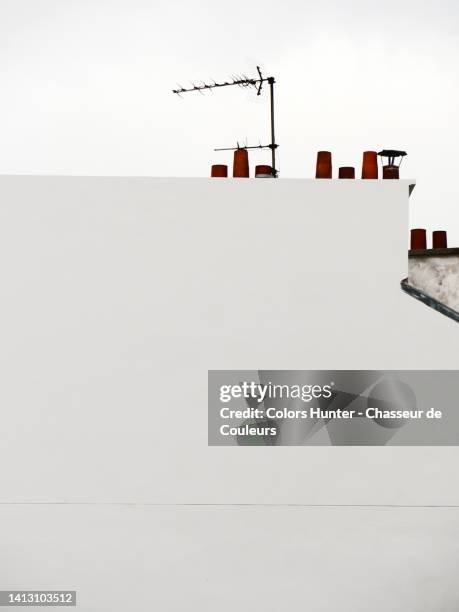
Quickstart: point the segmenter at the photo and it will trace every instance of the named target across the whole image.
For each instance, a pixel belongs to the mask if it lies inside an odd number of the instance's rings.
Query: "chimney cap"
[[[403,157],[407,155],[408,154],[404,151],[396,150],[383,150],[379,152],[378,151],[378,155],[382,157],[392,157],[390,158],[399,157]]]

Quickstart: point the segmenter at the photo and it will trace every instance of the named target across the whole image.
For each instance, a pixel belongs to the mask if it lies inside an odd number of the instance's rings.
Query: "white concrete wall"
[[[450,572],[456,553],[453,543],[459,524],[458,511],[420,506],[459,506],[459,493],[452,483],[459,454],[457,448],[207,448],[207,369],[456,369],[458,326],[400,291],[400,280],[407,275],[408,182],[333,181],[4,177],[0,178],[0,254],[2,265],[0,338],[2,427],[0,489],[4,588],[70,588],[78,590],[83,610],[125,610],[128,590],[134,592],[132,609],[232,608],[280,609],[281,602],[295,610],[309,604],[316,610],[352,609],[399,610],[455,609],[457,599]],[[97,580],[115,590],[105,604]],[[420,557],[430,542],[429,556]]]
[[[183,609],[228,612],[252,610],[302,612],[306,610],[356,612],[375,610],[430,612],[436,610],[456,612],[459,601],[457,581],[459,523],[456,509],[390,508],[230,507],[178,507],[96,506],[34,506],[4,507],[0,508],[1,582],[10,588],[77,589],[78,609],[93,612],[168,610],[178,612]]]

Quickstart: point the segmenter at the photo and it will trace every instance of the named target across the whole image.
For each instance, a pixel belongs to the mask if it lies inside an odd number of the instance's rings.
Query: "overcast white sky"
[[[0,5],[0,173],[177,176],[208,176],[211,163],[230,162],[231,154],[211,152],[215,146],[231,146],[237,140],[258,144],[268,139],[268,98],[259,99],[238,87],[206,95],[190,94],[182,100],[170,93],[178,81],[186,86],[189,80],[226,78],[234,73],[253,73],[257,62],[277,78],[277,135],[281,177],[313,177],[316,150],[332,150],[335,165],[355,165],[358,172],[363,149],[402,148],[410,153],[401,169],[404,177],[416,178],[419,184],[412,198],[412,226],[449,230],[450,246],[459,246],[459,198],[457,141],[459,133],[459,4],[450,0],[423,1],[295,0],[252,2],[245,0],[187,2],[168,0],[1,0]],[[268,151],[253,154],[252,163],[270,162]]]

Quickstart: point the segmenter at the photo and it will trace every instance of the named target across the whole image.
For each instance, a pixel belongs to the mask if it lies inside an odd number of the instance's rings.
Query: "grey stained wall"
[[[459,311],[459,289],[458,285],[459,269],[459,255],[455,254],[450,255],[436,256],[411,256],[409,259],[409,272],[408,277],[410,285],[418,289],[454,310]]]
[[[0,182],[0,255],[2,262],[0,342],[2,427],[0,450],[0,571],[2,588],[77,589],[81,610],[213,609],[320,610],[456,610],[458,598],[453,569],[458,562],[459,492],[454,483],[459,450],[453,447],[220,448],[207,446],[207,369],[456,369],[458,325],[402,293],[399,281],[407,275],[408,182],[17,177],[1,177]]]

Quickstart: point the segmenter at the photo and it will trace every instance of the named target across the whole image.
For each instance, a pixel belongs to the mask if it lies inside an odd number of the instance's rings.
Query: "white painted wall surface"
[[[252,448],[207,447],[207,369],[457,369],[458,325],[402,293],[399,281],[407,275],[408,182],[337,181],[1,177],[0,182],[0,256],[2,263],[0,338],[2,429],[0,452],[0,509],[4,588],[65,588],[78,590],[82,610],[235,608],[336,610],[399,610],[456,609],[457,591],[450,569],[457,563],[458,510],[412,506],[459,506],[459,493],[454,484],[458,448]],[[104,604],[102,591],[109,584],[115,591]],[[404,509],[358,508],[354,506],[408,506]],[[135,606],[126,604],[132,589]]]
[[[379,611],[456,612],[459,598],[457,579],[459,522],[456,509],[382,508],[206,507],[23,506],[0,508],[0,536],[2,544],[1,582],[11,588],[78,589],[76,610],[104,612],[164,610],[178,612],[184,609],[227,612],[256,610],[301,612],[305,610],[355,612]]]

